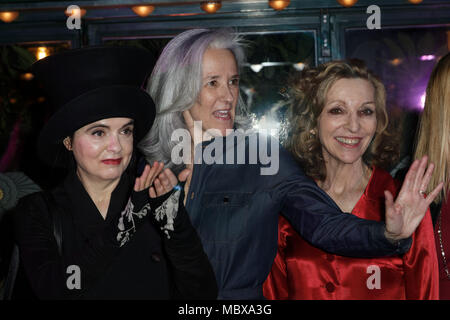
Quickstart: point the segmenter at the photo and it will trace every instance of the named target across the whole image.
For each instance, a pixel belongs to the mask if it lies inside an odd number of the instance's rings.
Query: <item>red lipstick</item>
[[[121,163],[122,159],[123,158],[119,158],[117,159],[107,159],[100,161],[103,163],[109,165],[119,165]]]

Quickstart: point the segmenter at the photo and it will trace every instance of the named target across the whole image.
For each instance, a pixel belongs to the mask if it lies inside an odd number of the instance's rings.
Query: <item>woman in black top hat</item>
[[[215,298],[217,291],[214,275],[197,235],[179,199],[183,189],[175,187],[178,181],[169,169],[162,171],[163,165],[155,162],[151,168],[148,164],[140,177],[136,179],[134,146],[151,127],[155,114],[155,107],[149,95],[140,88],[154,61],[145,50],[134,48],[110,48],[79,49],[48,57],[33,65],[33,72],[42,82],[52,101],[59,109],[46,124],[39,137],[38,150],[40,157],[52,166],[67,165],[70,171],[64,182],[50,192],[33,194],[22,199],[17,208],[16,221],[16,232],[22,263],[33,290],[38,298],[57,299],[73,298],[92,299],[122,299]],[[178,178],[183,182],[189,172],[182,172]]]

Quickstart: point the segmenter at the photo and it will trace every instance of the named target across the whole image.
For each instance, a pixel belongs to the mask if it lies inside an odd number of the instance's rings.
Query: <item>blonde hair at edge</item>
[[[430,182],[428,186],[427,192],[431,192],[441,181],[445,181],[443,190],[436,198],[433,202],[438,203],[445,199],[450,188],[450,52],[438,62],[431,75],[426,92],[425,108],[420,120],[415,157],[416,159],[428,154],[429,161],[435,163],[435,168]]]

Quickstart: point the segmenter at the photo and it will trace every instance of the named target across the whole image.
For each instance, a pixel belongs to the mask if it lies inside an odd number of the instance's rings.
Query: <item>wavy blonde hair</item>
[[[434,201],[438,203],[447,198],[447,194],[450,190],[450,53],[449,53],[441,58],[435,67],[430,77],[426,91],[425,107],[421,116],[416,146],[415,158],[420,158],[425,155],[428,155],[430,161],[435,164],[435,168],[426,192],[430,192],[442,181],[444,181],[444,187],[442,192],[438,195]]]
[[[363,156],[364,162],[369,165],[375,165],[386,169],[399,158],[398,145],[398,137],[391,134],[388,129],[389,122],[386,107],[386,94],[384,86],[380,80],[368,70],[362,61],[356,60],[349,61],[334,61],[303,70],[299,75],[291,79],[291,90],[292,98],[290,106],[290,132],[287,140],[286,146],[303,167],[307,175],[322,182],[326,177],[326,170],[322,152],[322,146],[317,133],[312,135],[313,130],[317,131],[317,120],[323,110],[328,92],[335,82],[341,79],[363,79],[369,81],[375,89],[375,110],[377,121],[377,128],[373,140]]]

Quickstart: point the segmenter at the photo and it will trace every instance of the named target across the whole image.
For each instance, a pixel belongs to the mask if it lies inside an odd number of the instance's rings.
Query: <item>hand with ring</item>
[[[422,159],[414,161],[409,170],[406,176],[400,191],[394,203],[392,194],[388,191],[385,191],[386,225],[385,235],[388,240],[395,241],[410,237],[422,220],[426,213],[430,204],[440,192],[443,186],[443,181],[431,192],[425,198],[425,191],[430,181],[434,166],[431,162],[427,168],[428,159],[425,155]]]

